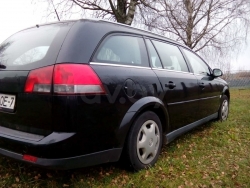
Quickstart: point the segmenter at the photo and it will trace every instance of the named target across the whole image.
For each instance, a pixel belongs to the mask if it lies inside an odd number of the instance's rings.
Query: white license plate
[[[15,95],[11,95],[3,94],[0,93],[0,109],[9,109],[13,110],[15,105]]]

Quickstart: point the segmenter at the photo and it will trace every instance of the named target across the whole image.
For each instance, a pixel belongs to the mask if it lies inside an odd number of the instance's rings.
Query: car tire
[[[219,110],[218,120],[223,121],[227,120],[229,112],[229,101],[227,96],[225,95],[223,95],[221,100],[221,104]]]
[[[159,118],[155,113],[151,111],[147,111],[147,112],[142,113],[135,121],[132,126],[129,133],[126,144],[126,152],[129,164],[132,169],[136,171],[153,166],[156,162],[159,156],[162,146],[162,127],[161,122]]]

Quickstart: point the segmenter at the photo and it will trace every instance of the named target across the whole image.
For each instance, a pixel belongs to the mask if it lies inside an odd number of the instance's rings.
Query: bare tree
[[[145,26],[149,30],[159,33],[174,39],[186,45],[195,51],[200,53],[210,60],[210,64],[221,67],[230,67],[230,59],[235,58],[244,45],[244,41],[249,30],[250,0],[156,0],[158,1],[150,0],[40,0],[48,3],[47,16],[56,15],[60,20],[71,18],[75,15],[83,17],[90,17],[107,19],[130,25],[132,24],[141,27]]]
[[[119,22],[124,24],[131,25],[134,19],[135,13],[138,6],[140,11],[144,7],[151,7],[148,5],[154,4],[154,0],[42,0],[48,2],[48,15],[57,15],[58,20],[68,18],[75,14],[84,16],[89,15],[95,18],[103,18],[108,19]]]
[[[226,60],[219,59],[219,57],[231,59],[230,54],[235,54],[241,48],[245,38],[246,39],[249,28],[250,14],[250,0],[173,0],[159,0],[156,6],[158,10],[158,15],[150,14],[144,20],[145,25],[150,29],[157,29],[162,33],[183,43],[195,51],[206,55],[207,59],[216,59],[217,62]],[[235,53],[228,53],[234,51]]]

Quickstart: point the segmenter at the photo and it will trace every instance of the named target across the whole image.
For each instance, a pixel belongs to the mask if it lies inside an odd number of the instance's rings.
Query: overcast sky
[[[44,17],[46,8],[46,4],[45,3],[37,2],[37,0],[18,0],[14,1],[8,0],[0,0],[0,43],[1,43],[7,38],[16,32],[27,27],[33,26],[37,24],[45,23],[46,22],[57,21],[55,17],[50,20],[48,20]],[[249,43],[248,48],[241,52],[239,56],[237,62],[233,61],[231,65],[232,69],[233,70],[237,70],[241,69],[250,70],[250,40]]]

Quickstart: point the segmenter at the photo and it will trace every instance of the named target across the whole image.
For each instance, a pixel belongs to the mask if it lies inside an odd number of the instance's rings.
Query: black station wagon
[[[218,69],[212,69],[195,53],[185,46],[162,36],[123,25],[101,20],[85,20],[70,21],[41,25],[23,30],[13,35],[0,45],[0,154],[15,159],[36,165],[50,168],[63,169],[76,168],[104,163],[118,161],[123,154],[132,168],[138,170],[151,166],[156,162],[163,144],[170,142],[180,135],[192,129],[213,119],[226,120],[228,115],[230,94],[228,84],[220,78],[222,71]]]

